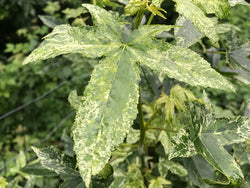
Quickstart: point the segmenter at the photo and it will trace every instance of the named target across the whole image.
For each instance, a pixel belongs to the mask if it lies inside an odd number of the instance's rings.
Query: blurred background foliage
[[[38,143],[42,146],[55,145],[65,150],[71,143],[69,136],[70,129],[74,118],[73,109],[68,102],[68,94],[75,89],[80,95],[84,91],[84,87],[88,82],[92,70],[97,60],[83,58],[80,54],[65,55],[39,63],[22,66],[22,61],[32,50],[38,46],[44,36],[50,32],[56,25],[65,23],[77,26],[83,25],[89,21],[89,14],[81,7],[81,3],[92,3],[85,0],[60,0],[56,1],[40,0],[0,0],[0,125],[0,175],[7,179],[0,178],[0,185],[6,181],[11,182],[11,186],[17,185],[22,187],[28,184],[34,184],[38,187],[57,187],[60,180],[56,178],[42,178],[25,175],[20,169],[33,159],[34,153],[28,151],[30,146]],[[226,93],[222,91],[207,89],[211,101],[216,106],[215,111],[216,116],[221,117],[240,115],[250,116],[250,83],[249,68],[250,10],[249,6],[238,5],[233,7],[227,19],[219,21],[222,23],[226,22],[235,25],[221,35],[221,49],[213,49],[206,38],[191,47],[209,61],[213,67],[228,77],[235,85],[238,93]],[[162,8],[168,12],[163,14],[168,20],[156,16],[151,24],[174,24],[178,16],[174,9],[174,2],[167,0],[162,4]],[[111,1],[107,0],[97,0],[97,4],[123,16],[117,17],[122,21],[126,21],[124,14],[124,7],[128,2],[128,0]],[[171,88],[178,83],[172,79],[162,78],[161,81],[152,83],[152,87],[160,97],[159,87],[164,87],[165,93],[169,93]],[[188,86],[200,99],[204,88],[195,88]],[[153,103],[156,98],[153,98],[146,92],[143,99],[149,103]],[[173,33],[168,33],[167,41],[174,42]],[[226,53],[203,53],[205,47],[208,51],[220,51]],[[241,58],[236,57],[240,48]],[[147,19],[151,14],[145,13]],[[250,169],[249,164],[243,168]],[[48,174],[48,177],[53,177],[53,174]]]

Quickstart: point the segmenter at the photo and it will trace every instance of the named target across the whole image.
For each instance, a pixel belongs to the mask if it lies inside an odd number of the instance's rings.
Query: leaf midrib
[[[110,95],[112,90],[113,85],[113,81],[114,83],[116,76],[117,78],[117,73],[120,65],[122,64],[120,62],[117,67],[116,72],[113,78],[114,78],[111,84],[111,87],[108,93],[109,93],[108,96],[108,98],[105,104],[104,103],[103,111],[102,111],[98,130],[99,130],[97,134],[97,135],[99,135],[102,130],[102,129],[99,128],[103,125],[102,124],[103,120],[105,116],[104,117],[105,111],[105,110],[110,99]],[[96,153],[97,149],[96,144],[97,146],[97,142],[98,136],[96,138],[95,137],[94,152],[92,153]],[[120,54],[119,58],[120,56],[119,63],[120,61],[120,60],[123,54],[124,49],[125,51],[125,46],[124,46],[120,53]],[[93,160],[91,160],[91,165],[93,162]],[[91,169],[91,175],[92,173],[92,167]]]

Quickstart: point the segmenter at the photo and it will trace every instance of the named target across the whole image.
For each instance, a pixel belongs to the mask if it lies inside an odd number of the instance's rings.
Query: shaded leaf
[[[176,27],[174,31],[175,37],[177,41],[177,45],[182,47],[187,48],[194,44],[198,42],[203,35],[193,24],[191,21],[182,16],[179,16],[176,22],[176,24],[177,26],[181,26],[183,27]]]
[[[53,16],[43,15],[39,15],[38,17],[40,18],[43,23],[44,24],[49,27],[52,28],[53,28],[60,24],[63,24],[63,21]]]
[[[201,154],[210,164],[220,172],[226,176],[227,180],[216,180],[202,179],[208,183],[219,184],[227,184],[240,185],[243,180],[243,175],[239,167],[230,154],[224,149],[223,145],[228,145],[234,143],[243,142],[250,137],[249,125],[250,119],[245,117],[225,118],[216,118],[211,119],[211,117],[208,113],[207,116],[202,111],[200,112],[196,111],[196,121],[192,122],[192,128],[187,128],[182,131],[182,136],[179,132],[173,139],[174,144],[173,148],[173,154],[169,154],[169,158],[176,156],[191,156],[197,153]],[[194,151],[193,153],[186,149],[184,145],[187,145],[188,142],[194,145],[193,149]],[[202,116],[204,118],[204,114],[205,115],[205,119],[201,119]]]
[[[206,16],[202,10],[194,4],[192,0],[184,0],[186,1],[178,0],[174,0],[175,3],[176,1],[176,11],[188,19],[192,22],[193,22],[194,26],[198,28],[200,32],[204,34],[211,40],[214,45],[217,45],[219,38],[215,31],[215,27],[214,23],[211,18],[206,17]]]
[[[116,177],[109,187],[110,188],[120,188],[124,187],[124,185],[126,181],[126,177],[124,176],[118,176],[120,177]]]
[[[191,179],[195,186],[202,187],[210,188],[212,186],[206,185],[205,185],[204,181],[201,180],[206,179],[215,180],[215,176],[213,167],[200,155],[195,155],[195,156],[188,158],[187,157],[184,161],[185,167],[187,169],[189,178]]]
[[[41,163],[34,163],[36,164],[26,165],[26,166],[22,168],[22,172],[29,174],[36,175],[52,177],[54,176],[58,176],[57,173],[56,173],[53,171],[49,170],[41,165]]]
[[[159,160],[158,167],[160,173],[162,177],[166,177],[168,172],[169,171],[174,174],[178,175],[179,176],[185,176],[187,175],[187,171],[182,165],[178,163],[164,158],[160,158]]]
[[[49,147],[41,149],[34,147],[32,147],[33,150],[36,154],[42,166],[54,172],[63,177],[79,176],[79,174],[77,171],[73,170],[71,166],[69,165],[72,165],[72,158],[69,157],[59,151],[53,147]]]
[[[244,69],[248,71],[250,71],[250,42],[243,44],[240,48],[232,51],[229,55],[233,60],[234,61]]]

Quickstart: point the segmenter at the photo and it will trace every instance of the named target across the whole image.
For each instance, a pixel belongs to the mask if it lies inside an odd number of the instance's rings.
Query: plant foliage
[[[44,41],[24,60],[24,64],[37,61],[46,60],[57,56],[75,53],[87,58],[97,59],[99,63],[94,66],[89,83],[85,88],[83,96],[77,96],[76,92],[71,93],[69,100],[76,111],[75,121],[71,132],[74,144],[73,151],[67,152],[72,155],[76,154],[77,166],[73,158],[52,147],[40,149],[35,147],[32,148],[38,157],[42,166],[59,175],[64,181],[60,187],[147,187],[153,188],[171,184],[171,180],[166,179],[169,173],[182,177],[190,174],[188,166],[196,156],[200,156],[199,160],[206,161],[210,176],[205,176],[201,173],[197,172],[199,180],[190,178],[199,186],[204,183],[211,184],[240,186],[243,182],[244,176],[239,166],[224,147],[250,139],[249,118],[245,117],[215,118],[212,111],[212,105],[204,93],[203,100],[198,98],[189,90],[177,85],[171,89],[168,96],[162,89],[162,94],[151,107],[146,107],[148,119],[143,117],[141,85],[145,78],[144,69],[150,70],[159,75],[173,79],[191,86],[198,86],[232,92],[236,91],[233,84],[211,67],[210,63],[194,51],[188,48],[200,40],[204,36],[208,38],[215,47],[219,47],[220,33],[215,29],[219,26],[213,17],[207,15],[212,14],[221,19],[227,18],[231,5],[238,2],[211,0],[206,2],[198,0],[174,0],[176,9],[180,16],[175,25],[150,25],[152,20],[149,20],[147,25],[140,24],[144,13],[147,9],[153,16],[157,15],[165,19],[165,10],[161,7],[162,1],[146,1],[130,0],[125,7],[126,14],[135,15],[135,29],[128,33],[126,25],[122,24],[115,13],[95,5],[85,4],[74,13],[69,8],[64,11],[68,18],[74,17],[89,12],[91,16],[93,24],[76,27],[67,24],[57,25],[48,23],[54,29],[51,33],[44,37]],[[150,146],[155,147],[159,141],[164,151],[154,150],[159,156],[158,162],[150,166],[150,156],[145,157]],[[160,34],[170,31],[174,28],[177,41],[177,45],[160,39]],[[240,50],[244,57],[241,64],[243,68],[247,69],[247,54]],[[112,2],[106,1],[97,1],[99,6]],[[236,50],[231,53],[231,57],[237,61]],[[140,131],[135,129],[137,114]],[[183,162],[178,161],[178,158],[189,158]],[[53,15],[57,10],[47,9]],[[193,38],[188,38],[192,33],[188,29],[194,32]],[[48,17],[43,17],[44,22],[48,21]],[[152,170],[155,166],[156,173]],[[25,168],[26,172],[31,169]]]

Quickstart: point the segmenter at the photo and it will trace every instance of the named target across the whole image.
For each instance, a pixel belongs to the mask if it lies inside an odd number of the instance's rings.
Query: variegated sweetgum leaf
[[[81,106],[78,108],[74,126],[72,130],[73,136],[75,142],[74,149],[76,153],[80,172],[87,186],[90,184],[91,175],[99,172],[109,160],[112,150],[122,142],[137,115],[137,105],[139,93],[139,74],[138,65],[134,63],[134,59],[125,48],[120,48],[122,49],[112,52],[112,56],[108,56],[99,62],[101,63],[96,66],[92,74],[91,79],[84,93],[85,99]]]
[[[156,49],[152,50],[146,51],[139,50],[135,48],[130,48],[131,53],[135,54],[139,61],[144,65],[155,71],[165,73],[168,77],[176,79],[180,81],[185,82],[191,85],[196,86],[210,87],[220,89],[231,91],[235,91],[234,86],[213,69],[211,68],[210,64],[197,54],[191,50],[182,48],[177,46],[169,46],[165,51],[160,51]]]
[[[79,173],[72,168],[74,168],[72,165],[73,158],[70,157],[64,154],[55,148],[54,147],[50,147],[39,149],[41,148],[32,147],[33,150],[36,154],[42,166],[56,173],[62,177],[62,178],[71,177],[79,177]]]
[[[169,160],[165,158],[160,157],[159,159],[158,168],[159,172],[162,177],[166,177],[168,173],[169,170],[170,172],[179,176],[185,176],[187,175],[187,171],[180,163]]]
[[[229,13],[230,9],[230,5],[228,1],[229,0],[205,0],[207,1],[201,0],[193,0],[194,3],[199,7],[207,14],[214,14],[221,19],[226,17]]]
[[[145,187],[143,179],[143,176],[140,169],[140,165],[134,163],[128,166],[128,170],[124,176],[120,176],[116,177],[112,183],[109,187],[112,188],[128,188],[132,187],[139,188],[143,188]]]
[[[33,61],[45,59],[68,53],[80,53],[84,56],[94,58],[101,57],[100,63],[95,67],[88,85],[84,92],[84,97],[77,97],[76,93],[71,93],[70,100],[77,111],[76,115],[75,122],[72,128],[72,134],[74,141],[74,150],[76,154],[79,170],[86,186],[89,187],[91,182],[91,176],[100,172],[108,161],[112,151],[117,146],[122,143],[132,124],[137,114],[137,107],[139,92],[139,62],[153,70],[164,73],[170,77],[190,84],[227,90],[234,90],[233,86],[219,74],[211,68],[209,64],[198,55],[190,50],[172,46],[160,40],[155,39],[154,37],[164,31],[168,31],[174,26],[159,25],[147,26],[143,26],[132,32],[125,44],[121,27],[114,17],[107,11],[99,7],[87,4],[82,5],[88,9],[92,17],[94,26],[72,27],[68,25],[57,26],[52,33],[45,37],[45,41],[42,45],[32,52],[30,56],[24,61],[27,63]]]
[[[206,16],[204,12],[197,6],[196,6],[192,0],[184,0],[186,1],[180,0],[174,0],[175,3],[176,1],[176,11],[188,19],[192,22],[193,22],[194,26],[198,28],[201,33],[202,33],[209,38],[214,45],[218,46],[218,43],[219,37],[216,32],[215,29],[215,25],[212,19]]]
[[[94,27],[86,26],[80,27],[73,27],[69,25],[60,25],[55,27],[51,33],[44,37],[44,40],[40,46],[36,49],[25,59],[24,64],[35,61],[42,60],[55,57],[59,55],[71,53],[79,53],[87,57],[93,58],[102,56],[111,51],[120,47],[123,38],[122,31],[120,26],[110,13],[100,8],[98,9],[91,5],[85,4],[83,6],[89,10],[91,14],[93,19]]]
[[[250,126],[249,128],[250,118],[248,117],[220,118],[211,118],[211,114],[209,112],[207,115],[200,111],[198,112],[202,115],[196,114],[197,117],[192,117],[197,120],[192,122],[190,127],[187,127],[180,131],[177,135],[172,138],[172,150],[169,156],[170,159],[174,157],[189,157],[198,153],[202,155],[212,166],[227,177],[226,181],[204,179],[205,182],[216,184],[225,184],[240,185],[243,180],[243,175],[240,168],[231,155],[224,149],[223,145],[229,145],[235,143],[244,142],[245,140],[250,138]]]

